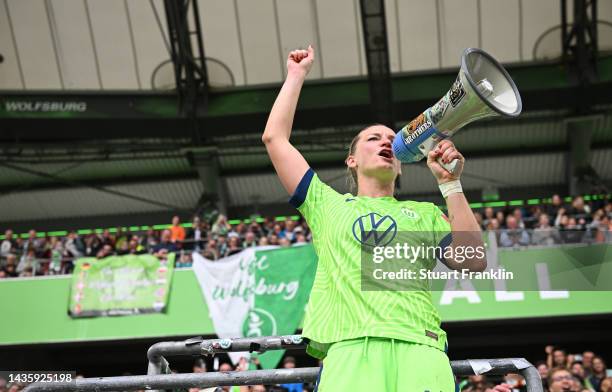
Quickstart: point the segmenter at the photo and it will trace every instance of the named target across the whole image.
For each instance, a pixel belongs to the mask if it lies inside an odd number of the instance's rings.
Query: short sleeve
[[[311,228],[316,229],[320,224],[321,219],[325,216],[325,210],[332,200],[340,196],[340,194],[319,179],[318,175],[310,168],[309,168],[298,185],[294,193],[289,201],[304,217]]]

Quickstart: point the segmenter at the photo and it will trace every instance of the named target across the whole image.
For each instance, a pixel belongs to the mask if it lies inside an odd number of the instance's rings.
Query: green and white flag
[[[303,316],[313,282],[316,269],[316,254],[311,244],[301,246],[294,246],[289,248],[263,247],[250,248],[232,256],[215,261],[208,260],[197,253],[193,254],[193,269],[199,282],[211,316],[216,333],[221,338],[251,337],[294,334]],[[259,356],[263,368],[275,368],[282,357],[283,351],[270,351]],[[234,364],[242,357],[249,357],[249,353],[229,353]]]

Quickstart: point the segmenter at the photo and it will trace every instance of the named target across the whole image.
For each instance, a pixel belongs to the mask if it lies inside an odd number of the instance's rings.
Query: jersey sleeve
[[[433,219],[432,226],[433,240],[434,246],[438,246],[442,250],[451,244],[452,240],[450,221],[444,212],[440,208],[433,204]],[[445,262],[445,260],[439,259],[440,261]]]
[[[309,168],[298,185],[294,193],[289,201],[305,218],[309,226],[314,230],[320,227],[325,216],[326,209],[333,200],[341,195],[319,179],[318,175],[310,168]]]

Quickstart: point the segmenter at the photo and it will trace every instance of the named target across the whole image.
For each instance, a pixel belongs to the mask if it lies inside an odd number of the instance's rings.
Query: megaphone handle
[[[431,137],[422,143],[419,148],[425,158],[429,152],[435,147],[438,141],[434,141]],[[455,169],[459,159],[455,159],[449,163],[443,163],[442,159],[438,157],[437,162],[450,173],[453,174]]]
[[[446,169],[449,173],[453,174],[457,164],[459,160],[457,159],[455,159],[448,163],[443,163],[442,159],[438,157],[437,161],[442,167]]]

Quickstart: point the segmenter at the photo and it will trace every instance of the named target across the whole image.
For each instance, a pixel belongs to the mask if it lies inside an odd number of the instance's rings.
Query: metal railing
[[[257,352],[262,353],[269,350],[288,349],[304,349],[307,341],[299,335],[288,335],[253,338],[223,339],[211,339],[195,338],[177,342],[159,342],[150,347],[147,354],[149,362],[147,375],[112,377],[84,378],[67,383],[37,383],[29,385],[24,391],[30,392],[41,391],[47,392],[58,391],[89,391],[166,390],[196,387],[202,388],[211,387],[316,382],[320,369],[315,367],[305,368],[257,370],[204,373],[170,374],[169,364],[166,358],[173,356],[185,356],[198,357],[230,352]],[[451,361],[451,367],[455,376],[465,376],[477,374],[494,375],[505,375],[509,373],[519,373],[525,378],[527,392],[543,392],[542,383],[538,372],[533,365],[523,358],[505,358],[501,359],[479,359]]]

